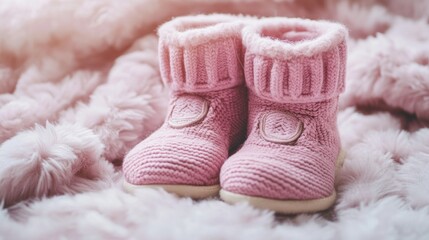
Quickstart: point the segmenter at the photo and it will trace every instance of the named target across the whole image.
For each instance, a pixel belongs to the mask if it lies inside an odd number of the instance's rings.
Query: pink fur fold
[[[209,90],[220,90],[232,87],[237,86],[243,83],[243,76],[240,65],[241,60],[241,38],[240,33],[244,23],[240,17],[229,15],[214,14],[212,15],[205,15],[182,17],[177,18],[167,23],[160,27],[158,32],[160,37],[159,52],[161,74],[163,81],[173,89],[177,91],[194,92],[205,92]]]
[[[24,131],[0,145],[0,198],[6,206],[25,200],[44,197],[59,194],[79,192],[83,190],[106,187],[112,184],[113,166],[106,161],[99,159],[105,147],[92,131],[77,124],[66,124],[54,126],[48,123],[46,127],[36,125],[35,129]]]
[[[79,71],[55,84],[40,83],[27,86],[19,94],[15,93],[9,102],[0,109],[0,116],[3,120],[0,125],[0,198],[7,207],[21,201],[67,193],[72,194],[111,186],[114,174],[112,162],[119,159],[142,138],[157,128],[164,115],[166,101],[157,69],[156,46],[157,42],[154,36],[148,36],[135,41],[132,47],[118,58],[108,71],[107,80],[104,71]],[[32,123],[44,121],[48,117],[59,120],[55,125],[38,126],[22,132]],[[33,108],[26,106],[27,101]],[[6,138],[14,134],[10,139]],[[5,121],[10,119],[15,121]]]
[[[307,103],[329,99],[337,96],[344,90],[346,51],[345,39],[347,35],[347,29],[340,24],[323,21],[315,21],[302,19],[268,18],[259,21],[243,29],[243,43],[246,49],[245,60],[245,69],[246,81],[249,87],[263,98],[283,102]]]

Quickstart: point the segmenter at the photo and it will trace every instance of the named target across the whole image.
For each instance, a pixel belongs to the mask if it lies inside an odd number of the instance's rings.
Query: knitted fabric
[[[221,185],[223,190],[244,195],[283,200],[307,200],[324,198],[333,194],[336,161],[340,151],[340,143],[336,120],[339,93],[344,89],[344,77],[346,55],[345,44],[346,29],[340,25],[321,21],[282,18],[280,19],[266,19],[243,29],[243,43],[245,47],[245,79],[250,90],[249,100],[248,138],[240,150],[226,161],[221,170]]]
[[[215,15],[205,15],[177,18],[163,25],[159,30],[160,39],[159,44],[160,68],[163,81],[175,91],[204,92],[225,89],[237,86],[243,83],[243,71],[241,67],[243,60],[241,37],[241,32],[244,22],[241,18],[228,15],[213,14]]]
[[[321,101],[335,97],[344,90],[346,52],[345,37],[347,32],[341,25],[329,22],[294,19],[269,18],[260,21],[243,29],[243,41],[246,47],[245,60],[245,76],[248,87],[260,97],[268,100],[286,103],[301,103]]]
[[[243,141],[245,136],[245,122],[242,118],[247,115],[247,90],[244,84],[243,73],[239,63],[242,59],[241,53],[242,47],[240,38],[241,24],[238,18],[225,15],[210,15],[206,16],[181,17],[165,24],[159,29],[160,41],[159,45],[161,69],[163,81],[172,88],[169,113],[163,125],[155,132],[132,149],[125,158],[123,168],[126,182],[136,185],[177,185],[206,186],[219,184],[219,173],[222,165],[231,151]]]

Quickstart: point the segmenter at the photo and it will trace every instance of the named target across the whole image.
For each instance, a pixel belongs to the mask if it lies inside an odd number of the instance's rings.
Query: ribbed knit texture
[[[303,19],[266,19],[243,29],[243,43],[246,47],[245,58],[245,76],[248,87],[263,98],[279,102],[289,103],[293,102],[298,103],[321,101],[338,96],[344,89],[346,53],[345,37],[347,32],[342,25],[321,21],[317,22]]]
[[[242,64],[243,60],[241,36],[241,29],[244,23],[241,18],[232,16],[215,14],[215,15],[185,17],[177,18],[163,25],[159,30],[160,37],[159,43],[160,68],[163,81],[175,91],[203,92],[230,88],[242,84],[243,78]]]
[[[159,31],[160,37],[160,59],[163,81],[172,88],[172,93],[169,113],[163,126],[136,146],[126,155],[123,165],[125,180],[129,183],[136,185],[148,185],[155,184],[205,186],[219,184],[219,173],[222,165],[231,151],[244,141],[246,124],[242,117],[247,115],[247,90],[244,84],[243,73],[239,65],[240,55],[236,54],[242,50],[240,36],[241,24],[238,18],[226,15],[210,15],[206,16],[183,17],[177,18],[161,27]]]
[[[240,150],[226,161],[221,170],[221,189],[244,195],[285,200],[305,200],[322,198],[331,195],[334,190],[335,164],[340,151],[340,143],[336,120],[339,93],[344,89],[345,53],[344,43],[347,32],[341,25],[330,23],[297,19],[267,19],[243,29],[244,37],[243,42],[246,49],[245,74],[247,84],[250,90],[249,99],[248,138]],[[336,37],[328,38],[329,34]]]

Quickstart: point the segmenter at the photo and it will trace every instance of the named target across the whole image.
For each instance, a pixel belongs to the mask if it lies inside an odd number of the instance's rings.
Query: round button
[[[264,139],[270,142],[283,144],[287,144],[295,142],[301,135],[303,131],[303,124],[298,118],[291,114],[286,112],[270,112],[263,115],[260,121],[259,129],[261,134]]]
[[[173,107],[171,109],[168,122],[171,127],[177,128],[181,128],[193,125],[203,120],[208,112],[209,106],[209,102],[205,99],[201,97],[192,95],[183,95],[178,97],[174,103]]]

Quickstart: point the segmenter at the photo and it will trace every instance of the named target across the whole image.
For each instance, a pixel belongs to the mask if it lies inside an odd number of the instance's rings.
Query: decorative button
[[[284,112],[279,112],[270,112],[263,115],[259,123],[260,133],[264,139],[270,142],[283,144],[287,144],[295,142],[301,135],[303,131],[303,124],[298,118],[294,116],[290,113]]]
[[[178,97],[174,103],[173,107],[171,109],[168,122],[171,127],[177,128],[181,128],[193,125],[203,120],[208,112],[209,106],[209,102],[205,99],[201,97],[193,95],[183,95]]]

